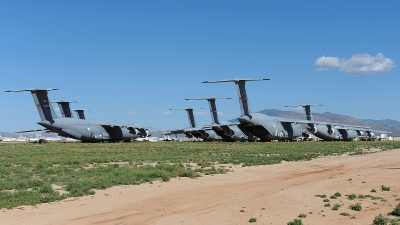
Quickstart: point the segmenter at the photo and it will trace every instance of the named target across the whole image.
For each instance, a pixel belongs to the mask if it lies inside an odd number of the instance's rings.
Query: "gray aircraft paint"
[[[10,90],[5,92],[23,92],[27,91],[31,92],[34,101],[39,113],[41,120],[38,124],[46,128],[50,131],[60,134],[61,136],[73,138],[88,142],[126,141],[142,136],[142,137],[148,135],[147,129],[143,128],[138,128],[135,123],[129,122],[123,122],[111,121],[113,122],[103,121],[85,120],[63,117],[58,117],[50,103],[48,96],[48,91],[57,90],[59,89],[47,89],[33,88],[35,89],[15,90]]]
[[[286,118],[274,117],[259,113],[253,113],[251,112],[245,85],[247,81],[255,81],[270,80],[267,78],[238,78],[234,79],[225,80],[209,81],[205,81],[202,83],[213,83],[230,82],[234,82],[236,85],[239,101],[241,111],[241,115],[238,119],[240,123],[238,126],[246,135],[253,135],[259,138],[263,141],[280,140],[292,140],[302,135],[303,132],[301,126],[297,124],[295,120]]]
[[[210,127],[200,127],[196,126],[195,118],[193,112],[194,108],[181,108],[177,109],[169,109],[172,110],[185,110],[187,113],[188,118],[190,127],[180,130],[173,131],[170,133],[176,133],[174,134],[183,133],[189,138],[192,138],[193,136],[197,138],[201,138],[204,140],[208,141],[221,140],[221,137],[215,133],[215,131]],[[202,109],[204,108],[199,108]]]
[[[326,141],[340,141],[338,140],[350,141],[362,135],[373,136],[373,132],[366,127],[360,127],[352,125],[348,125],[316,121],[314,120],[311,111],[311,106],[323,106],[320,104],[314,104],[316,105],[308,104],[303,105],[287,106],[284,107],[296,107],[301,106],[304,110],[306,118],[306,121],[297,121],[300,123],[306,124],[309,126],[305,128],[317,137],[322,139]]]
[[[241,141],[245,139],[246,139],[246,135],[240,130],[236,123],[227,122],[227,121],[220,122],[216,105],[216,99],[232,99],[230,98],[213,98],[209,97],[211,98],[202,98],[184,99],[187,100],[207,100],[209,104],[210,111],[212,122],[213,123],[209,126],[225,141]]]

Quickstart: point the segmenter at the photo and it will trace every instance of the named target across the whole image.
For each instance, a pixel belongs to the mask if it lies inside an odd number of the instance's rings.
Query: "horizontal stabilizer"
[[[184,100],[205,100],[220,99],[233,99],[231,98],[224,98],[212,97],[209,97],[205,98],[189,98]]]
[[[33,88],[29,89],[15,90],[8,90],[5,92],[19,92],[34,91],[47,91],[58,90],[60,89],[50,88]]]
[[[208,81],[201,82],[203,83],[215,83],[228,82],[232,82],[249,81],[256,81],[271,80],[268,78],[236,78],[232,79],[224,80]]]

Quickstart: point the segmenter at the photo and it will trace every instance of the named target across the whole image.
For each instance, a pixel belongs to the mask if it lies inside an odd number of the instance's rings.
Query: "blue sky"
[[[221,113],[220,120],[228,120],[241,115],[235,86],[231,83],[211,84],[201,84],[202,81],[241,77],[248,78],[270,78],[270,81],[250,82],[246,85],[252,111],[267,109],[289,110],[284,105],[312,103],[325,105],[315,108],[314,112],[330,112],[348,115],[362,119],[400,119],[398,99],[400,79],[398,65],[400,61],[400,4],[396,1],[210,1],[129,1],[21,1],[0,1],[0,90],[39,88],[60,88],[49,93],[50,100],[76,100],[70,107],[92,109],[85,114],[88,119],[132,121],[139,125],[168,129],[188,127],[188,123],[185,111],[169,111],[170,108],[192,107],[205,109],[196,111],[196,120],[199,125],[210,124],[207,101],[185,101],[184,98],[217,97],[230,97],[234,99],[217,101],[217,107]],[[14,131],[41,128],[36,124],[40,119],[30,93],[0,93],[0,131]]]

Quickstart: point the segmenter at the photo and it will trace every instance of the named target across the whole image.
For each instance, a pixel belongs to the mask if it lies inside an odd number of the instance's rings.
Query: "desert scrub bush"
[[[257,221],[257,219],[255,218],[250,218],[249,221],[251,223],[253,223]]]
[[[377,191],[375,189],[371,189],[371,191],[369,192],[375,193]]]
[[[337,210],[342,206],[339,204],[335,204],[332,208],[332,210]]]
[[[361,211],[362,209],[361,204],[359,203],[357,203],[353,205],[350,205],[350,209],[356,211]]]
[[[330,202],[330,200],[328,199],[324,199],[323,202]]]
[[[382,185],[381,186],[381,190],[384,191],[390,191],[390,187],[389,187]]]
[[[337,192],[333,195],[336,197],[341,197],[341,193],[339,192]]]
[[[355,194],[352,194],[348,195],[348,198],[349,200],[353,200],[357,198],[357,195]]]
[[[329,203],[327,203],[323,206],[326,207],[331,207],[331,204]]]
[[[350,216],[350,214],[346,212],[342,212],[341,214],[340,212],[340,215],[345,216]]]
[[[301,214],[297,216],[300,218],[306,218],[308,216],[305,214]]]
[[[390,221],[390,225],[400,225],[400,223],[398,219],[393,219]]]
[[[303,223],[301,219],[294,219],[294,220],[287,223],[287,225],[303,225]]]
[[[379,214],[379,215],[375,217],[373,221],[373,225],[387,225],[387,224],[389,221],[389,219],[385,217],[381,214]]]
[[[400,204],[398,204],[393,211],[389,213],[389,215],[398,216],[400,216]]]
[[[330,196],[330,199],[336,199],[338,198],[334,195]]]

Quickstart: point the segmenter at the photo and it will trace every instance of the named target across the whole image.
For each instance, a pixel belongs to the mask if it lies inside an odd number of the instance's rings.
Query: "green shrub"
[[[389,222],[392,222],[389,224],[394,225],[400,225],[400,223],[398,219],[393,219]]]
[[[334,196],[330,196],[330,199],[337,199],[337,197],[333,195]]]
[[[389,187],[382,185],[381,187],[382,191],[390,191],[390,187]]]
[[[332,210],[338,210],[341,206],[342,205],[336,204],[332,207]]]
[[[328,199],[324,199],[323,202],[330,202],[330,200]]]
[[[377,215],[373,221],[373,225],[387,225],[387,224],[389,220],[389,219],[385,217],[381,214],[380,213],[378,217]]]
[[[327,203],[323,206],[326,207],[330,207],[332,205],[329,203]]]
[[[350,214],[346,212],[342,212],[341,214],[340,212],[340,215],[345,216],[350,216]]]
[[[294,219],[294,220],[287,223],[287,225],[303,225],[302,220],[300,219]]]
[[[339,197],[341,197],[341,193],[337,192],[334,194],[334,196]]]
[[[305,214],[301,214],[297,217],[302,218],[306,218],[308,216]]]
[[[257,219],[255,218],[250,218],[249,221],[251,223],[253,223],[257,221]]]
[[[398,216],[400,216],[400,204],[398,205],[397,205],[393,211],[389,213],[389,215]]]
[[[355,211],[361,211],[362,209],[361,204],[360,203],[356,203],[356,204],[350,206],[350,210],[351,209]]]
[[[375,193],[376,191],[377,190],[373,189],[369,192],[371,192]]]
[[[349,200],[353,200],[357,198],[357,195],[355,194],[352,194],[348,195],[348,198]]]

